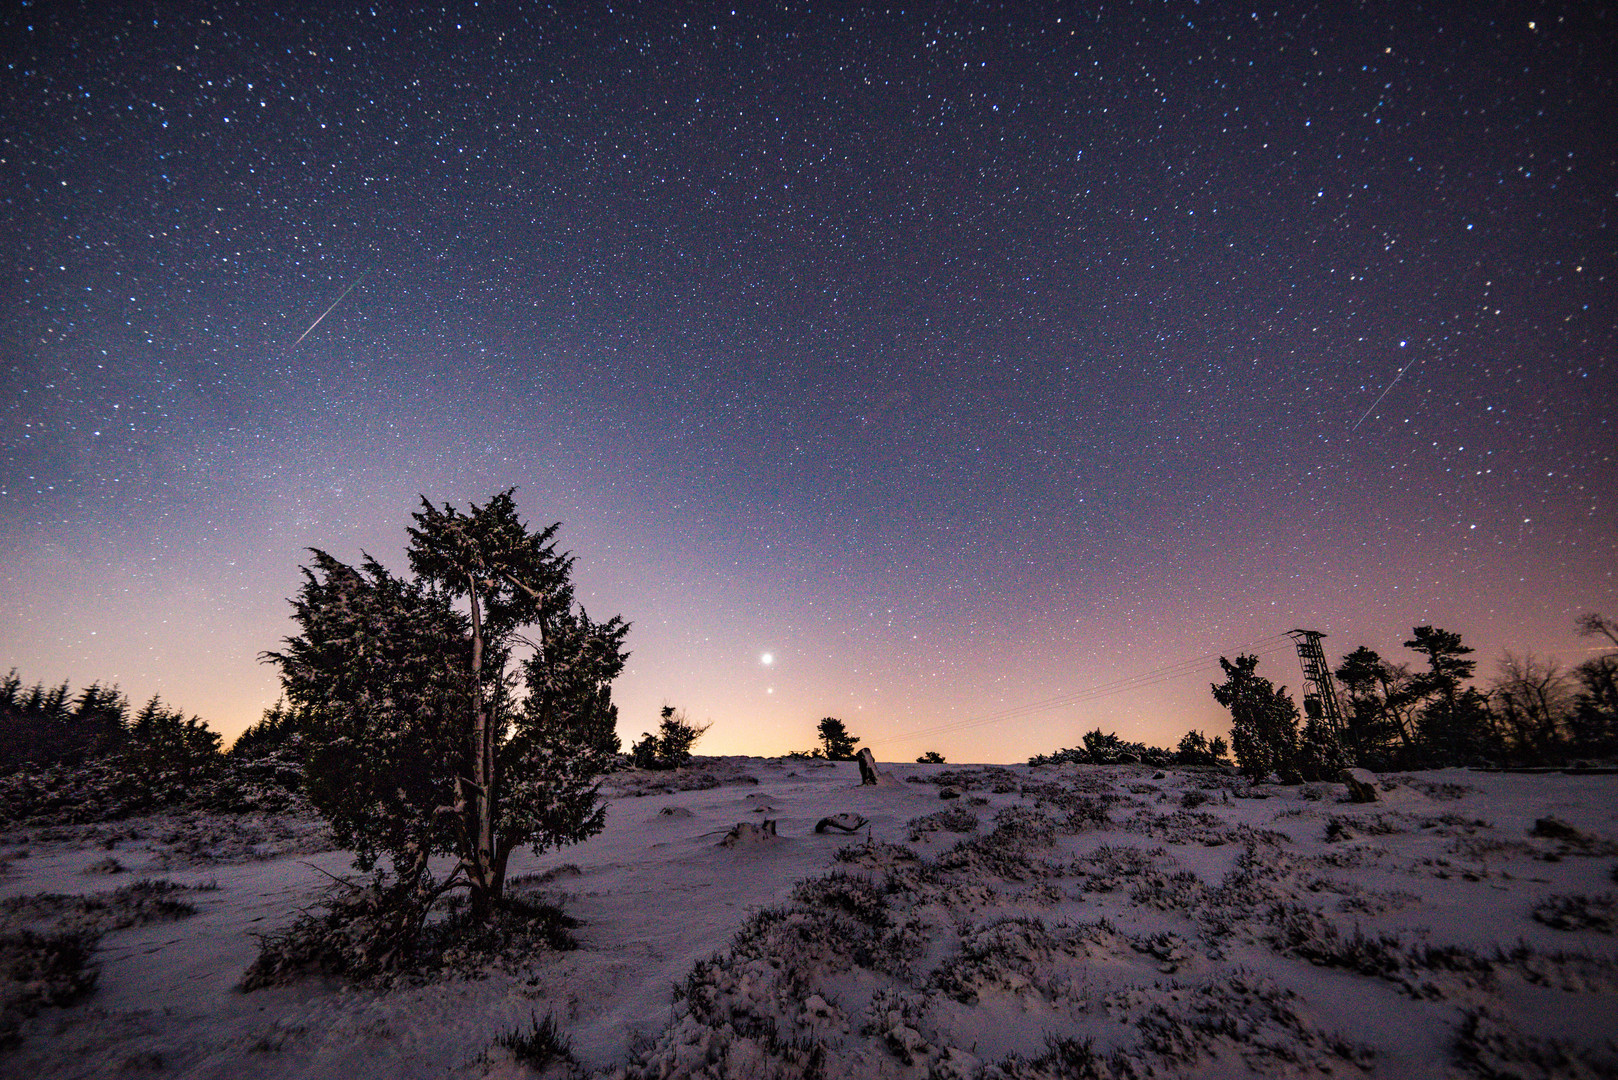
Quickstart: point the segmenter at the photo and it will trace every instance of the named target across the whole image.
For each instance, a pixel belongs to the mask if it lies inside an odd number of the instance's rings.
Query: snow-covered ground
[[[494,1039],[554,1013],[583,1069],[608,1075],[990,1077],[1109,1075],[1618,1076],[1618,910],[1618,775],[1490,774],[1456,770],[1384,778],[1379,802],[1351,805],[1341,784],[1254,788],[1208,769],[884,765],[893,783],[861,788],[855,765],[734,758],[704,760],[672,779],[718,785],[665,793],[670,774],[615,776],[606,831],[581,846],[515,859],[511,872],[580,921],[577,951],[539,953],[482,977],[380,991],[349,989],[323,977],[244,994],[236,985],[257,950],[254,934],[284,925],[350,865],[346,853],[322,849],[318,824],[160,818],[0,836],[0,898],[106,892],[145,877],[173,882],[196,913],[106,930],[98,951],[99,985],[83,1002],[24,1020],[20,1045],[0,1053],[0,1072],[13,1077],[416,1077],[524,1074]],[[10,925],[48,929],[71,916],[61,900],[8,904]],[[869,820],[856,835],[813,832],[817,820],[840,813]],[[769,821],[777,833],[720,846],[733,825]]]

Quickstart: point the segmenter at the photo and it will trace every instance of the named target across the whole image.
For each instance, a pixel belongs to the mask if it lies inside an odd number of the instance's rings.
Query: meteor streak
[[[1373,403],[1351,428],[1351,433],[1356,430],[1371,413],[1379,406],[1381,402],[1409,369],[1420,357],[1412,358],[1398,373]]]
[[[304,332],[295,342],[293,348],[298,346],[350,292],[360,284],[368,274],[368,270],[343,290],[333,302]]]

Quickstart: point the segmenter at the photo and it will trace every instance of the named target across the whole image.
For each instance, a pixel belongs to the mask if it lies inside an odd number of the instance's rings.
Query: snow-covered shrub
[[[937,862],[939,869],[967,877],[994,877],[1012,881],[1025,881],[1048,876],[1056,871],[1045,863],[1040,853],[1052,846],[1056,832],[1055,824],[1041,812],[1027,807],[1013,806],[1000,811],[994,819],[995,827],[990,833],[964,840],[939,856]]]
[[[354,982],[366,982],[405,968],[413,960],[427,912],[425,898],[412,882],[386,883],[379,872],[368,885],[340,881],[319,903],[301,913],[289,927],[257,936],[260,952],[244,973],[240,986],[245,991],[292,982],[311,973],[333,974]]]
[[[1205,811],[1180,809],[1165,814],[1142,808],[1124,822],[1130,830],[1139,832],[1155,839],[1178,844],[1199,844],[1210,846],[1237,842],[1240,836],[1239,829],[1226,824],[1224,820],[1216,815]]]
[[[57,919],[59,930],[99,933],[187,917],[195,913],[195,906],[181,897],[193,888],[162,879],[141,879],[115,890],[85,895],[46,893],[11,897],[0,903],[0,912],[32,920]]]
[[[762,909],[739,930],[732,943],[732,953],[743,959],[775,958],[787,969],[807,974],[843,970],[855,966],[875,971],[902,972],[923,945],[917,926],[896,922],[891,918],[888,889],[867,876],[836,870],[829,875],[800,882],[786,906]]]
[[[577,946],[569,931],[579,924],[555,906],[503,895],[490,915],[472,912],[461,896],[447,917],[431,918],[439,889],[388,879],[378,873],[368,882],[339,881],[319,903],[301,913],[289,927],[257,936],[261,951],[244,974],[240,987],[245,991],[290,983],[312,973],[335,975],[355,985],[384,984],[400,980],[417,982],[447,975],[474,977],[491,965],[510,966],[537,950],[567,950]]]
[[[937,831],[945,831],[955,833],[966,833],[976,831],[979,825],[979,818],[963,806],[953,806],[945,810],[911,819],[907,825],[911,841],[917,841]]]
[[[1557,1080],[1561,1078],[1618,1076],[1618,1041],[1608,1038],[1601,1046],[1579,1046],[1560,1040],[1535,1037],[1522,1034],[1505,1018],[1484,1008],[1473,1007],[1466,1010],[1451,1048],[1456,1062],[1466,1073],[1485,1078],[1511,1077],[1515,1080]]]
[[[990,989],[1013,994],[1031,991],[1053,1001],[1070,995],[1070,988],[1058,961],[1122,954],[1128,946],[1115,927],[1104,919],[1093,923],[1047,925],[1041,918],[1021,916],[997,919],[963,933],[960,952],[946,959],[929,977],[927,985],[966,1005],[976,1005],[982,993]]]
[[[1608,893],[1595,896],[1580,894],[1561,894],[1550,896],[1536,905],[1532,912],[1533,919],[1553,928],[1572,931],[1589,930],[1612,935],[1618,928],[1618,896]]]
[[[532,1013],[529,1031],[512,1030],[496,1038],[495,1045],[507,1050],[515,1060],[534,1070],[543,1070],[554,1062],[574,1063],[571,1040],[562,1033],[553,1013],[548,1013],[543,1022]]]
[[[1104,827],[1109,823],[1108,810],[1118,801],[1109,781],[1100,791],[1094,785],[1075,783],[1078,778],[1069,778],[1067,782],[1060,781],[1022,786],[1022,795],[1033,798],[1037,807],[1053,814],[1059,819],[1065,831],[1076,833],[1087,829]]]
[[[16,1043],[20,1021],[36,1014],[41,1007],[70,1005],[94,990],[99,970],[88,963],[98,944],[100,935],[90,931],[66,930],[43,934],[25,929],[0,931],[0,1050]]]
[[[1379,836],[1403,834],[1409,831],[1409,822],[1396,815],[1332,815],[1328,820],[1324,835],[1326,842],[1337,842],[1356,839],[1360,836]]]
[[[1344,934],[1319,911],[1296,904],[1277,904],[1269,913],[1269,940],[1276,949],[1323,967],[1339,968],[1392,981],[1414,997],[1440,999],[1449,996],[1432,982],[1431,973],[1453,973],[1467,986],[1493,987],[1494,963],[1465,946],[1435,946],[1409,941],[1396,934],[1367,935],[1356,925],[1352,933]]]

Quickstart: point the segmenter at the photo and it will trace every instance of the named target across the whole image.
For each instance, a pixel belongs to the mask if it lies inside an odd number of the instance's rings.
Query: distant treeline
[[[1467,766],[1549,766],[1618,759],[1618,622],[1594,613],[1578,619],[1579,635],[1601,642],[1604,651],[1570,668],[1529,654],[1504,653],[1491,680],[1479,686],[1471,682],[1478,664],[1458,633],[1431,626],[1416,626],[1403,645],[1420,656],[1416,662],[1389,661],[1365,645],[1344,654],[1333,673],[1341,690],[1342,724],[1334,729],[1319,698],[1306,695],[1301,710],[1288,691],[1257,673],[1257,656],[1220,657],[1226,681],[1211,687],[1214,697],[1232,713],[1231,741],[1190,731],[1173,750],[1126,741],[1097,729],[1084,735],[1081,746],[1029,758],[1030,765],[1140,763],[1150,765],[1228,764],[1227,751],[1233,751],[1240,770],[1255,778],[1276,776],[1285,781],[1336,779],[1344,767],[1356,765],[1379,771]]]
[[[1421,657],[1415,664],[1388,660],[1364,645],[1348,653],[1333,672],[1345,695],[1344,751],[1370,767],[1401,768],[1473,764],[1556,765],[1580,759],[1609,759],[1618,753],[1618,623],[1593,612],[1578,619],[1578,633],[1608,649],[1570,668],[1528,653],[1506,652],[1497,663],[1493,677],[1481,685],[1471,683],[1477,664],[1459,634],[1429,626],[1417,626],[1403,645]],[[1305,699],[1305,710],[1318,713],[1318,704]]]
[[[1584,760],[1609,760],[1618,754],[1618,622],[1591,613],[1578,620],[1579,633],[1611,648],[1569,669],[1528,653],[1504,653],[1491,679],[1480,685],[1472,681],[1478,664],[1459,633],[1428,625],[1414,627],[1404,646],[1421,658],[1414,662],[1389,661],[1363,644],[1343,656],[1333,673],[1342,690],[1342,724],[1334,730],[1318,697],[1306,696],[1301,713],[1286,689],[1257,674],[1257,657],[1220,658],[1226,681],[1211,688],[1216,699],[1232,711],[1232,745],[1241,770],[1256,777],[1276,774],[1285,779],[1331,779],[1348,763],[1381,770],[1467,766],[1552,766]]]
[[[0,683],[0,769],[25,764],[75,763],[113,753],[131,755],[159,771],[177,770],[188,778],[192,770],[202,768],[219,753],[221,737],[195,715],[187,717],[154,696],[136,712],[118,688],[93,683],[73,695],[67,683],[47,689],[41,682],[26,690],[15,668]]]
[[[1173,750],[1121,739],[1116,733],[1104,733],[1098,728],[1083,735],[1080,747],[1061,749],[1052,754],[1032,756],[1027,763],[1034,766],[1052,764],[1143,764],[1156,767],[1230,765],[1229,745],[1222,736],[1207,737],[1197,730],[1188,731]]]
[[[137,710],[117,687],[93,683],[74,694],[67,683],[48,688],[41,682],[27,688],[14,668],[0,683],[0,827],[19,824],[92,821],[189,805],[227,811],[285,808],[302,779],[295,749],[295,724],[282,706],[273,707],[225,753],[221,753],[221,737],[196,715],[188,716],[154,696]]]

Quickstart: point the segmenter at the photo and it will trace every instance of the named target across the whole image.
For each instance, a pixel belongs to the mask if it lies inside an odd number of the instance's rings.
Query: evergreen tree
[[[534,533],[520,521],[509,489],[464,513],[423,500],[408,549],[412,578],[397,578],[369,556],[353,568],[316,549],[293,608],[301,633],[264,658],[278,667],[288,702],[301,713],[310,799],[329,818],[338,841],[356,850],[362,870],[387,853],[401,882],[421,896],[465,886],[474,916],[486,919],[502,896],[508,857],[518,845],[540,850],[584,840],[600,830],[605,818],[593,779],[604,766],[599,725],[611,702],[604,693],[623,665],[623,620],[593,623],[574,607],[570,557],[555,550],[556,524]],[[536,655],[524,668],[529,700],[514,701],[511,657],[516,644],[532,645]],[[430,855],[454,854],[459,860],[445,881],[435,884],[426,866]]]
[[[846,761],[854,759],[859,737],[849,733],[843,721],[837,718],[828,716],[819,721],[818,732],[827,759],[835,761]]]
[[[1124,751],[1124,743],[1116,733],[1104,733],[1099,727],[1089,732],[1084,733],[1081,737],[1082,746],[1092,762],[1099,764],[1108,764],[1115,763]]]
[[[1228,747],[1223,737],[1216,735],[1210,739],[1197,730],[1191,730],[1181,737],[1173,757],[1173,763],[1181,765],[1202,765],[1206,766],[1227,764]]]
[[[1230,710],[1232,717],[1232,741],[1237,762],[1243,772],[1257,781],[1277,772],[1284,782],[1296,781],[1297,735],[1298,714],[1296,706],[1284,688],[1278,689],[1267,679],[1256,674],[1257,656],[1240,654],[1233,663],[1220,656],[1220,664],[1226,676],[1226,682],[1210,687],[1217,701]]]
[[[1477,661],[1464,659],[1475,650],[1464,645],[1458,633],[1429,626],[1413,627],[1413,638],[1403,643],[1405,647],[1421,653],[1427,660],[1430,670],[1419,677],[1420,692],[1440,694],[1448,704],[1453,705],[1461,683],[1472,676]]]
[[[690,723],[683,712],[678,712],[672,705],[664,705],[661,711],[659,733],[643,733],[642,739],[631,748],[631,763],[638,769],[669,770],[685,766],[692,758],[691,747],[708,729],[708,725],[698,726]]]
[[[527,695],[523,707],[531,728],[550,731],[559,724],[565,726],[574,740],[590,747],[597,754],[609,759],[621,753],[621,742],[617,732],[618,710],[611,697],[610,682],[620,674],[628,655],[622,647],[630,626],[617,617],[604,624],[593,622],[581,606],[577,611],[558,611],[548,628],[546,647],[535,652],[522,666]]]
[[[176,784],[183,790],[216,773],[222,759],[219,753],[220,737],[197,716],[185,717],[182,712],[167,707],[155,694],[128,723],[123,751],[126,761],[152,782]]]
[[[1580,754],[1604,756],[1618,754],[1618,655],[1603,655],[1586,660],[1575,669],[1576,686],[1570,723],[1574,749]]]
[[[1348,709],[1346,741],[1356,761],[1378,767],[1390,763],[1401,746],[1408,757],[1414,751],[1413,736],[1404,719],[1409,706],[1407,690],[1409,676],[1368,647],[1360,646],[1343,657],[1334,674],[1347,693]]]
[[[283,698],[265,710],[260,719],[243,731],[230,748],[228,756],[235,760],[256,760],[281,750],[301,745],[302,733],[309,720],[307,710],[291,705]]]
[[[1452,700],[1436,699],[1422,708],[1418,718],[1418,729],[1424,753],[1430,765],[1439,767],[1484,763],[1501,758],[1505,752],[1504,743],[1495,732],[1494,717],[1487,697],[1475,688],[1468,687],[1459,691]]]
[[[1500,751],[1501,745],[1493,730],[1493,720],[1486,697],[1472,688],[1463,693],[1461,684],[1472,676],[1477,662],[1465,658],[1475,651],[1463,644],[1460,634],[1426,625],[1413,628],[1412,637],[1404,645],[1427,658],[1428,670],[1411,677],[1408,693],[1421,702],[1416,717],[1422,753],[1430,765],[1458,765],[1480,760]]]

